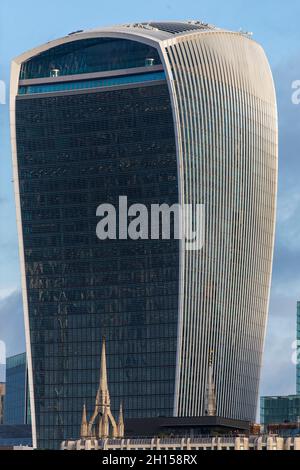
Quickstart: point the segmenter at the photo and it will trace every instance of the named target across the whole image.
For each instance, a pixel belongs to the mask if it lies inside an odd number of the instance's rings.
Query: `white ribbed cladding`
[[[184,416],[203,415],[209,351],[213,348],[215,356],[214,371],[216,387],[218,416],[255,420],[263,348],[268,306],[273,253],[277,183],[277,121],[276,100],[271,72],[263,50],[258,44],[241,34],[222,31],[187,35],[164,41],[167,68],[171,68],[170,87],[175,113],[181,199],[184,203],[205,203],[206,222],[205,245],[201,252],[182,250],[180,278],[183,298],[179,324],[179,344],[174,414]]]

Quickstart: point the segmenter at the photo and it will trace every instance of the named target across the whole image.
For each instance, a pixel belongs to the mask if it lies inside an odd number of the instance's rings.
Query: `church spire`
[[[209,416],[216,416],[216,401],[215,388],[213,376],[213,358],[214,352],[210,351],[209,359],[208,378],[206,393],[206,414]]]
[[[105,337],[103,337],[102,342],[101,362],[100,379],[100,388],[108,392],[107,372],[106,355],[106,341]]]
[[[86,406],[84,403],[83,408],[82,416],[81,429],[81,434],[80,432],[81,438],[85,438],[88,437],[88,426],[87,419]]]
[[[99,408],[99,410],[103,415],[106,407],[110,407],[110,397],[108,387],[107,374],[106,351],[106,340],[103,336],[102,341],[101,362],[99,386],[96,399],[96,404]]]
[[[110,404],[110,397],[108,387],[107,373],[106,356],[106,344],[105,337],[103,337],[102,342],[99,387],[97,392],[94,412],[89,422],[88,429],[88,433],[91,437],[93,433],[93,429],[95,429],[97,437],[102,438],[106,438],[109,434],[109,428],[111,425],[112,431],[112,436],[115,437],[117,436],[117,425],[111,411]],[[98,426],[95,424],[98,418]]]
[[[118,425],[118,436],[119,438],[123,438],[124,436],[124,422],[123,409],[123,405],[121,401],[120,406],[119,416]]]
[[[99,437],[104,439],[109,437],[109,422],[108,409],[109,408],[105,407],[104,412],[99,421],[99,426],[98,435]]]

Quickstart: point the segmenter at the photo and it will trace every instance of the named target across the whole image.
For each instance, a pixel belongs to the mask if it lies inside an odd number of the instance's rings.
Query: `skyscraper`
[[[266,426],[270,425],[278,426],[279,429],[273,428],[273,432],[278,432],[280,429],[280,425],[284,430],[285,425],[292,425],[287,427],[287,430],[292,429],[297,433],[300,426],[300,381],[299,354],[300,348],[299,344],[300,338],[300,303],[298,300],[297,305],[297,334],[296,357],[297,361],[296,366],[296,395],[278,396],[265,396],[260,398],[260,423]]]
[[[28,400],[27,399],[27,378],[26,355],[27,354],[23,353],[7,358],[6,366],[6,389],[5,404],[4,423],[8,425],[18,425],[27,424],[29,420]]]
[[[2,425],[4,421],[4,405],[6,389],[6,347],[4,342],[0,340],[0,425]]]
[[[5,383],[1,382],[0,382],[0,424],[1,426],[4,422],[4,410],[5,392]]]
[[[297,356],[296,375],[296,392],[299,396],[300,394],[300,347],[300,303],[298,300],[297,305]]]
[[[77,435],[84,398],[90,397],[86,407],[91,408],[97,383],[101,335],[106,337],[112,412],[116,413],[122,397],[126,417],[181,416],[204,415],[210,350],[215,352],[213,370],[217,416],[253,420],[255,416],[268,305],[273,253],[277,178],[277,119],[275,93],[270,68],[262,48],[247,34],[221,30],[210,25],[195,21],[130,24],[74,33],[25,53],[13,61],[11,84],[11,119],[14,174],[21,262],[33,433],[40,447],[58,447],[60,442]],[[128,204],[203,204],[205,208],[205,244],[201,250],[188,250],[185,240],[170,239],[130,240],[121,239],[100,241],[96,236],[96,207],[102,203],[116,204],[120,195],[128,196]]]

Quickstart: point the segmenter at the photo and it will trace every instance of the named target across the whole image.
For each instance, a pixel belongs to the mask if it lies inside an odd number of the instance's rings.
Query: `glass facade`
[[[4,413],[4,423],[8,425],[19,425],[26,424],[27,420],[27,377],[26,354],[24,353],[8,358],[7,358],[6,381],[6,391]]]
[[[297,423],[300,419],[300,395],[292,395],[288,396],[262,397],[261,398],[260,419],[262,424],[266,426],[271,424],[292,423]]]
[[[165,80],[165,72],[154,72],[152,73],[148,73],[133,75],[100,79],[91,80],[73,81],[65,83],[60,83],[39,85],[23,86],[19,87],[19,94],[31,94],[46,93],[73,90],[88,89],[93,88],[106,87],[124,84],[128,84],[152,81],[157,80]]]
[[[8,448],[16,446],[23,446],[32,447],[32,436],[31,429],[30,425],[19,424],[17,425],[0,425],[0,448]]]
[[[300,302],[297,302],[297,356],[296,375],[296,392],[299,396],[300,394]]]
[[[117,207],[120,194],[128,196],[128,204],[178,203],[177,165],[173,121],[167,83],[158,84],[154,81],[146,86],[139,83],[130,88],[60,96],[19,98],[16,103],[16,121],[20,191],[21,200],[32,357],[33,362],[35,407],[38,445],[43,448],[55,448],[64,440],[78,435],[83,403],[92,410],[98,383],[101,337],[106,336],[109,382],[113,413],[117,413],[120,401],[124,401],[125,415],[129,417],[172,415],[173,411],[177,332],[179,254],[179,240],[114,240],[100,241],[96,236],[96,209],[100,203],[111,203]]]
[[[124,401],[125,417],[186,416],[204,416],[209,354],[214,351],[213,371],[218,416],[251,421],[255,419],[268,304],[274,241],[277,177],[277,121],[275,92],[269,65],[262,48],[243,34],[218,30],[208,33],[179,34],[175,24],[127,25],[78,34],[41,47],[14,60],[12,70],[12,149],[28,348],[33,361],[29,372],[33,410],[33,436],[39,447],[57,448],[62,441],[78,437],[83,403],[91,410],[98,385],[101,337],[106,336],[109,382],[113,414],[117,413],[120,400]],[[104,202],[118,206],[120,196],[128,196],[128,204],[197,203],[205,207],[204,248],[190,250],[185,240],[100,240],[96,237],[97,207]],[[96,34],[116,37],[95,38]]]
[[[0,425],[2,425],[4,421],[4,410],[5,392],[5,383],[1,383],[0,381]]]
[[[148,64],[157,65],[161,63],[157,50],[145,44],[138,42],[116,38],[97,38],[78,41],[74,41],[50,49],[23,63],[21,69],[20,79],[25,79],[40,78],[61,75],[69,75],[107,71],[111,70],[126,69],[136,67],[143,67]]]

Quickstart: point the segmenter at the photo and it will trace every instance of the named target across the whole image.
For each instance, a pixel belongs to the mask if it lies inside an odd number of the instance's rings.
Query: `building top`
[[[101,28],[97,28],[89,31],[118,30],[123,30],[128,32],[132,32],[136,34],[140,32],[147,36],[162,40],[172,37],[175,35],[185,34],[191,32],[215,31],[220,29],[207,23],[196,20],[191,20],[189,21],[155,21],[131,23],[112,26]],[[86,31],[80,31],[69,34],[72,35],[85,32]]]
[[[161,435],[175,435],[181,437],[192,434],[196,436],[216,434],[224,435],[225,434],[229,435],[238,433],[249,434],[251,425],[249,421],[245,421],[215,416],[207,416],[181,417],[164,417],[142,418],[129,418],[125,420],[126,437],[135,438],[143,436],[147,436],[157,437]]]
[[[153,45],[170,39],[197,33],[208,33],[223,32],[241,35],[250,39],[253,34],[242,30],[236,32],[219,28],[213,25],[197,20],[191,20],[187,21],[155,21],[131,23],[118,25],[108,26],[86,30],[80,30],[71,32],[64,37],[50,41],[43,45],[26,52],[15,58],[13,63],[20,64],[34,56],[59,45],[78,40],[90,38],[108,37],[112,37],[136,40]]]
[[[18,446],[22,445],[27,446],[32,446],[32,431],[30,425],[0,425],[0,448],[5,446]]]
[[[20,365],[25,366],[26,364],[26,354],[25,352],[20,354],[12,356],[7,358],[7,361],[6,368],[9,369],[20,366]]]
[[[261,400],[267,399],[272,400],[291,400],[300,399],[300,394],[294,394],[294,395],[276,396],[263,396],[262,395]]]

